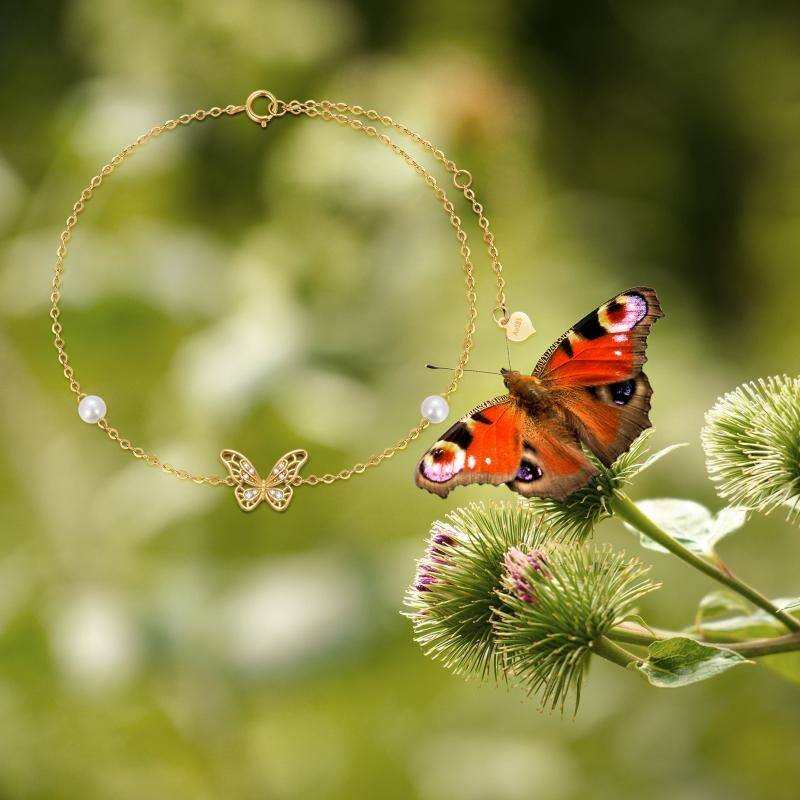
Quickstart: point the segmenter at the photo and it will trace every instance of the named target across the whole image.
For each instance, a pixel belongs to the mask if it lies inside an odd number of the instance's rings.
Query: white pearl
[[[449,405],[444,397],[437,395],[432,395],[427,397],[422,401],[421,408],[421,412],[423,417],[434,423],[441,423],[446,419],[449,413]]]
[[[78,414],[83,421],[89,424],[95,424],[105,417],[107,410],[106,402],[101,397],[94,395],[87,395],[79,401],[78,410]]]

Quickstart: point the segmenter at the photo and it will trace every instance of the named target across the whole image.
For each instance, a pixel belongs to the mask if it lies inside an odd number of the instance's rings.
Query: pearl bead
[[[421,412],[423,417],[434,423],[441,423],[446,419],[449,413],[449,405],[444,397],[437,395],[432,395],[427,397],[422,401],[421,408]]]
[[[78,410],[78,414],[83,421],[89,424],[95,424],[105,417],[107,410],[106,402],[101,397],[94,395],[87,395],[79,401]]]

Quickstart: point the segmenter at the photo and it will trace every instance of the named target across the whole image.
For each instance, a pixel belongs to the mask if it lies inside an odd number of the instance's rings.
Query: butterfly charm
[[[612,298],[568,330],[540,359],[531,375],[504,369],[500,371],[508,393],[479,405],[456,423],[426,452],[416,469],[416,484],[445,498],[455,486],[473,483],[504,484],[524,497],[548,497],[560,501],[587,484],[599,471],[583,450],[584,445],[605,465],[610,465],[651,424],[649,414],[652,389],[642,369],[650,327],[663,313],[654,289],[635,287]]]
[[[250,461],[242,454],[234,450],[227,449],[220,452],[220,458],[235,483],[234,490],[236,499],[241,509],[249,512],[256,508],[262,501],[266,501],[275,511],[285,511],[293,497],[293,483],[309,454],[303,449],[293,450],[283,455],[276,463],[266,478],[262,479]]]

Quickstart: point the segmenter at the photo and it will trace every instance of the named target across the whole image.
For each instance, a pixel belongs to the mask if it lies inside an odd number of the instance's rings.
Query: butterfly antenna
[[[468,372],[495,375],[500,374],[495,371],[488,371],[472,369],[462,368],[464,369],[461,371]],[[434,370],[453,370],[456,368],[440,366],[429,364],[425,364],[426,368]]]
[[[510,347],[509,344],[509,340],[506,336],[505,341],[505,342],[507,353],[508,368],[511,370]]]

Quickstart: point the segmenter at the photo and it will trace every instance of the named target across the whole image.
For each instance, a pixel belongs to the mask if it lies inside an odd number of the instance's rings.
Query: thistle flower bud
[[[532,568],[549,575],[544,554],[539,550],[534,550],[526,553],[516,547],[511,547],[504,557],[506,573],[504,584],[508,590],[515,592],[522,601],[530,603],[537,603],[533,588],[525,576],[525,570]]]
[[[517,547],[527,551],[540,547],[548,534],[533,512],[518,503],[497,503],[486,507],[482,504],[474,504],[447,514],[447,522],[434,522],[425,555],[419,562],[415,579],[406,596],[407,615],[413,622],[416,639],[428,655],[443,662],[446,667],[457,673],[499,677],[503,674],[496,648],[492,622],[493,608],[498,602],[497,594],[505,571],[504,558],[509,549]]]
[[[437,582],[437,575],[441,566],[448,564],[448,551],[455,546],[460,534],[444,522],[436,521],[432,528],[428,546],[425,557],[418,562],[418,569],[415,581],[415,587],[418,592],[428,591],[430,586]]]
[[[781,506],[787,506],[790,520],[800,520],[800,378],[779,376],[744,384],[721,398],[707,414],[702,436],[709,476],[716,484],[718,494],[732,503],[768,513]]]
[[[595,643],[615,626],[633,614],[635,601],[658,586],[646,578],[647,570],[637,559],[626,560],[624,554],[614,551],[609,547],[591,548],[550,541],[546,546],[546,556],[538,551],[509,550],[504,560],[506,569],[493,622],[496,646],[508,675],[532,693],[539,693],[543,707],[564,709],[567,696],[573,691],[577,710],[582,683]]]

